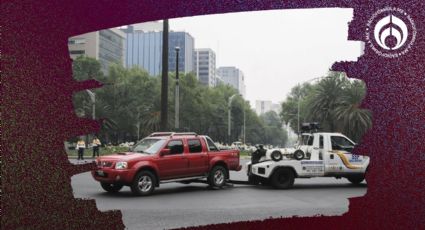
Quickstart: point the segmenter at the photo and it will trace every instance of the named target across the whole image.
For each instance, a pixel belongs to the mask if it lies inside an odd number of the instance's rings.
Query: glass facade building
[[[160,76],[162,72],[162,31],[147,31],[128,29],[130,30],[126,30],[126,46],[125,50],[126,56],[126,62],[125,67],[130,68],[136,66],[146,70],[151,76]],[[185,32],[171,32],[169,34],[169,55],[168,62],[170,72],[174,72],[176,63],[176,54],[175,47],[180,47],[179,56],[179,72],[186,73],[193,72],[194,68],[193,67],[194,41],[193,37],[189,34]]]

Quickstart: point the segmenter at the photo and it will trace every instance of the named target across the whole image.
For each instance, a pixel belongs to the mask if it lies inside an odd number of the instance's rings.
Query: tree
[[[336,118],[341,125],[344,133],[350,137],[355,141],[359,141],[362,135],[372,126],[371,113],[369,110],[364,109],[360,108],[360,104],[363,99],[365,95],[366,90],[365,85],[362,81],[355,80],[345,89],[343,94],[338,98],[337,103],[338,105],[334,112]]]

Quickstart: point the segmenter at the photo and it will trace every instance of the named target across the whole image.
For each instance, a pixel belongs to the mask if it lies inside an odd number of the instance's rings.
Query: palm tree
[[[308,100],[310,111],[310,115],[309,120],[315,120],[320,121],[323,127],[329,131],[333,132],[336,131],[337,126],[335,120],[334,110],[335,110],[338,104],[338,98],[342,95],[343,91],[347,84],[347,81],[341,73],[335,72],[330,72],[328,77],[321,80],[313,89],[313,91]]]
[[[338,121],[341,125],[344,133],[350,137],[355,141],[359,141],[361,137],[372,125],[371,112],[368,110],[360,108],[360,104],[365,95],[366,89],[364,83],[356,80],[351,83],[348,87],[344,89],[343,93],[337,100],[337,106],[334,111],[334,116]]]

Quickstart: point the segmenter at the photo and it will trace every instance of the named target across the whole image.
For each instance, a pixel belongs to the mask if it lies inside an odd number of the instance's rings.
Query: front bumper
[[[122,169],[118,170],[113,168],[102,168],[100,167],[95,170],[91,171],[91,173],[94,179],[100,182],[111,183],[116,183],[129,184],[132,182],[134,175],[135,171],[127,169]]]
[[[248,168],[248,175],[254,175],[262,177],[267,178],[269,177],[274,167],[272,167],[274,162],[272,161],[262,161],[264,162],[257,163],[253,165],[249,165]]]

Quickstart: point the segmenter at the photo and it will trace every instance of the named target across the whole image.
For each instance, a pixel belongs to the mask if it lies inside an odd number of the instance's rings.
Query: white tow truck
[[[317,133],[306,133],[301,136],[299,145],[294,148],[282,149],[271,149],[267,150],[260,147],[252,155],[251,162],[247,163],[246,167],[250,184],[269,184],[277,188],[284,189],[292,187],[296,178],[326,177],[347,178],[352,184],[360,184],[364,179],[369,163],[369,157],[365,156],[352,154],[351,152],[356,144],[347,137],[339,133],[315,132]]]

